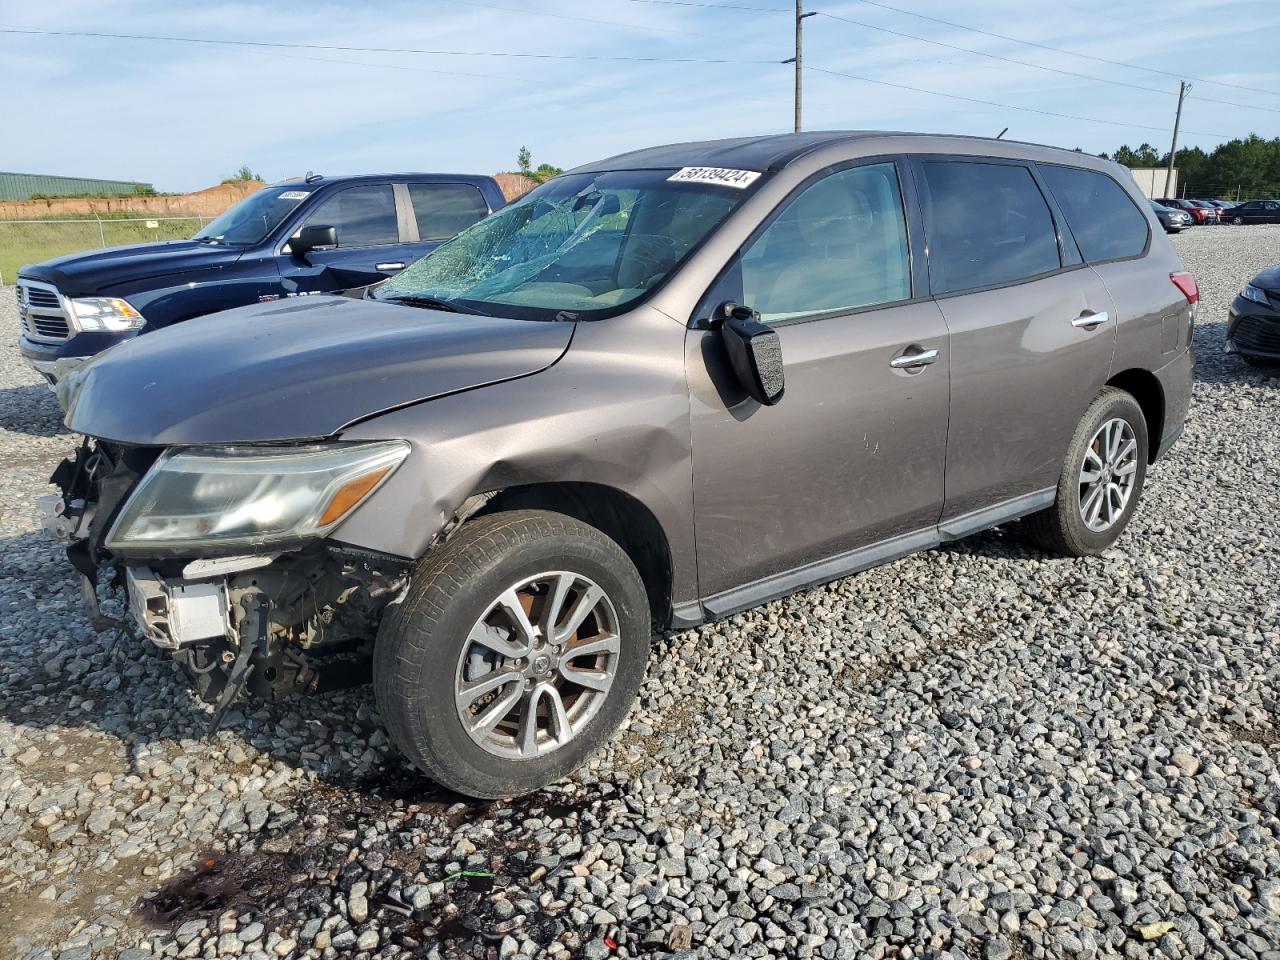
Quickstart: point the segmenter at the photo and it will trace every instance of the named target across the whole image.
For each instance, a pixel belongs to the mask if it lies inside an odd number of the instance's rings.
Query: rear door
[[[983,526],[981,516],[967,516],[990,507],[1010,513],[1045,505],[1057,482],[1069,441],[1083,412],[1106,381],[1115,344],[1114,306],[1104,285],[1082,261],[1032,164],[991,158],[931,157],[917,159],[928,241],[931,286],[951,333],[950,430],[947,445],[943,526],[952,534],[966,533],[966,525]]]
[[[425,255],[464,229],[488,215],[489,207],[480,190],[470,183],[410,182],[396,186],[402,206],[408,210],[407,224],[409,236],[404,248],[406,265]]]
[[[306,213],[294,230],[313,225],[335,226],[338,246],[330,249],[313,250],[304,257],[296,257],[284,246],[278,260],[286,296],[339,291],[362,287],[382,280],[405,266],[406,248],[402,241],[403,231],[392,182],[360,182],[331,191]]]

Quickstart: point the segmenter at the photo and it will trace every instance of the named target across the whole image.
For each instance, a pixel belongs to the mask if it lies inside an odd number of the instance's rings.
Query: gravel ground
[[[1280,381],[1221,354],[1225,307],[1242,281],[1280,258],[1280,227],[1200,228],[1174,240],[1203,288],[1195,400],[1185,439],[1151,472],[1142,508],[1118,546],[1094,561],[1047,559],[999,531],[951,545],[657,643],[648,680],[624,733],[573,781],[512,804],[466,804],[403,769],[380,732],[367,689],[239,712],[210,743],[199,740],[207,716],[175,666],[129,639],[93,634],[75,606],[76,589],[60,551],[40,534],[32,503],[52,465],[73,446],[50,396],[18,358],[12,290],[0,294],[0,888],[0,957],[39,958],[454,956],[982,957],[1280,957],[1280,638],[1275,521],[1280,495]]]

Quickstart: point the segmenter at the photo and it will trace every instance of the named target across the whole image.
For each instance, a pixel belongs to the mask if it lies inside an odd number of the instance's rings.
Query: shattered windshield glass
[[[376,298],[477,313],[541,320],[590,320],[616,314],[659,286],[703,239],[752,191],[719,184],[670,180],[674,170],[572,174],[559,177],[466,230],[377,289]]]

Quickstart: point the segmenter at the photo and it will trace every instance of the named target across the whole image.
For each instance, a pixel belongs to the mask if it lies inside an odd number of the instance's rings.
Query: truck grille
[[[1274,355],[1280,355],[1280,322],[1268,321],[1262,318],[1246,316],[1240,319],[1231,336],[1238,346],[1247,352],[1257,352]]]
[[[72,324],[62,298],[54,286],[20,278],[17,285],[17,297],[19,316],[23,332],[31,340],[47,342],[66,341],[71,336]]]

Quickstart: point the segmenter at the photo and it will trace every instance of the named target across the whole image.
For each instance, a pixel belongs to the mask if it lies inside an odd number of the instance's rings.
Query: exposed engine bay
[[[201,697],[216,705],[214,730],[242,689],[269,700],[367,682],[373,640],[385,608],[405,595],[412,565],[407,561],[320,540],[287,552],[266,547],[260,552],[208,557],[158,556],[120,557],[104,548],[111,523],[139,479],[163,451],[159,448],[127,447],[89,438],[49,479],[62,493],[40,498],[45,530],[66,544],[68,557],[81,576],[84,599],[97,630],[134,628],[158,648],[171,652],[190,674]],[[96,590],[104,572],[110,588],[125,592],[129,623],[102,615]]]

